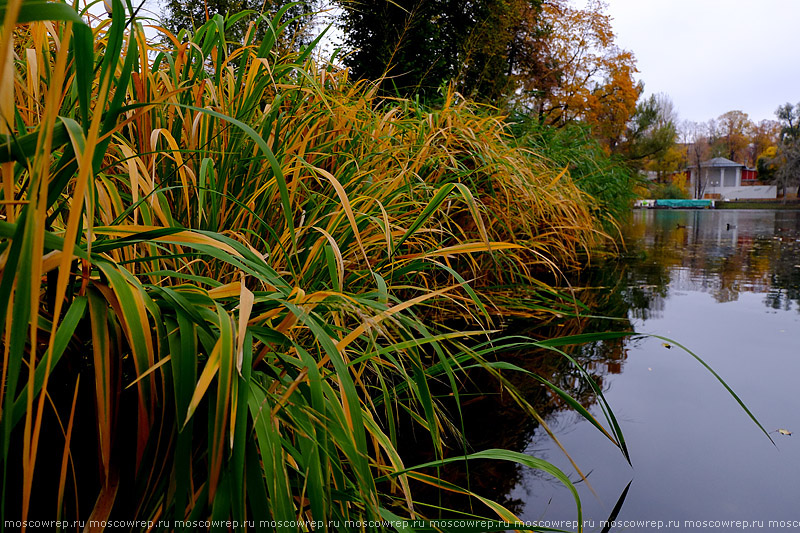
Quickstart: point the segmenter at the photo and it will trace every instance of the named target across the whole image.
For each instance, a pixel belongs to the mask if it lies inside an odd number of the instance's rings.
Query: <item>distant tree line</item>
[[[684,121],[678,129],[678,141],[657,157],[648,160],[644,168],[658,173],[660,181],[665,181],[674,173],[716,157],[722,157],[758,170],[758,179],[763,183],[778,185],[780,193],[784,195],[794,187],[800,187],[800,104],[785,103],[775,110],[776,120],[751,121],[747,113],[737,110],[732,110],[706,122]]]

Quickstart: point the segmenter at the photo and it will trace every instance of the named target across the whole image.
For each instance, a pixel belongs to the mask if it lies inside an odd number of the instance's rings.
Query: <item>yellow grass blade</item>
[[[366,320],[336,344],[337,349],[340,351],[344,350],[348,345],[365,332],[369,328],[374,326],[383,320],[406,309],[414,306],[427,300],[444,294],[460,286],[456,285],[429,292],[408,300],[400,304],[394,306]],[[321,360],[319,366],[322,366],[323,361],[327,361],[327,356]]]
[[[57,507],[56,520],[61,520],[68,465],[71,461],[71,454],[70,447],[75,418],[75,413],[78,397],[80,378],[80,374],[76,379],[75,387],[68,425],[65,434],[65,440],[59,479],[59,487],[57,501]]]
[[[199,404],[205,395],[211,382],[219,369],[220,359],[221,341],[218,341],[215,345],[198,380],[186,414],[186,421],[183,427],[185,428],[187,422],[191,418]]]
[[[524,245],[502,242],[493,242],[489,243],[477,242],[475,243],[467,243],[446,247],[431,251],[415,254],[398,255],[398,259],[407,259],[431,257],[453,256],[460,254],[467,254],[479,252],[486,252],[515,249],[520,250],[526,249]]]
[[[160,360],[140,375],[135,379],[125,386],[125,389],[131,388],[146,377],[151,374],[171,360],[171,356],[166,356]]]
[[[236,366],[239,374],[241,374],[245,339],[247,331],[247,325],[249,321],[253,306],[254,300],[254,294],[249,290],[245,284],[245,277],[243,273],[241,276],[239,300],[238,334],[236,354]]]
[[[187,243],[211,246],[236,257],[241,257],[240,253],[230,246],[218,240],[206,235],[189,230],[184,230],[165,235],[153,237],[151,240],[155,242],[176,243]],[[120,236],[124,237],[152,231],[171,229],[160,226],[132,225],[120,225],[112,227],[104,226],[98,226],[94,228],[94,234],[99,235]]]
[[[34,258],[40,257],[43,251],[49,178],[49,160],[60,95],[60,88],[66,75],[67,49],[72,33],[72,23],[67,23],[65,29],[62,46],[58,51],[50,88],[48,92],[43,124],[38,137],[37,152],[41,157],[37,158],[33,169],[33,178],[30,187],[28,220],[34,220],[28,228],[33,234],[31,271],[19,275],[30,275],[32,287],[39,287],[41,262]],[[23,475],[22,520],[27,519],[45,402],[50,374],[49,370],[57,328],[57,320],[52,326],[46,360],[42,362],[46,368],[37,406],[35,420],[33,416],[34,388],[34,378],[36,366],[36,334],[38,327],[38,319],[40,291],[32,290],[30,294],[30,342],[32,347],[30,351],[29,378],[23,442]],[[64,291],[56,290],[56,303],[53,315],[59,318],[66,284],[66,272],[61,272],[58,278],[64,277]],[[4,48],[0,47],[0,56],[5,57],[3,53]],[[71,249],[71,245],[65,245],[65,249]],[[7,35],[4,28],[3,39]],[[62,261],[62,271],[66,270]]]
[[[208,291],[208,295],[213,299],[221,299],[234,297],[240,294],[241,290],[241,282],[232,282],[215,288]]]
[[[370,261],[365,249],[352,206],[346,192],[341,184],[330,172],[318,167],[313,167],[313,170],[321,174],[330,182],[334,189],[344,210],[364,259],[366,266],[371,270]]]

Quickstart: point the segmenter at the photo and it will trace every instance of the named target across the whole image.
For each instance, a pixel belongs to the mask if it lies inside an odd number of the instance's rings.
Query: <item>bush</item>
[[[664,184],[656,183],[648,183],[646,195],[650,199],[687,199],[691,197],[686,190],[682,188],[679,183],[672,182]]]

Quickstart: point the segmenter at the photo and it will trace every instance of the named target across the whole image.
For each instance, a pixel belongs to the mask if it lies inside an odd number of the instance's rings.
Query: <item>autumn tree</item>
[[[684,171],[689,165],[689,161],[687,152],[684,146],[675,143],[671,145],[658,156],[646,161],[644,165],[644,169],[656,173],[657,179],[660,183],[670,182],[669,177],[673,179]]]
[[[618,153],[620,143],[624,142],[630,120],[636,115],[637,101],[644,87],[633,82],[633,73],[635,69],[630,65],[621,62],[613,68],[602,81],[595,84],[584,103],[586,107],[580,119],[591,127],[594,135],[607,149],[611,153]]]
[[[714,155],[726,158],[739,163],[744,162],[747,158],[749,146],[753,128],[753,124],[748,115],[740,110],[729,111],[718,117],[714,123],[715,127],[715,137],[712,149]]]
[[[756,167],[760,158],[764,158],[769,148],[773,149],[771,157],[774,156],[774,151],[777,145],[781,129],[780,123],[774,120],[763,120],[754,124],[751,130],[750,142],[748,146],[746,164],[751,167]]]
[[[777,145],[768,147],[757,160],[756,167],[758,175],[758,179],[763,182],[770,183],[775,183],[775,175],[778,169],[777,158]]]
[[[546,42],[538,46],[546,59],[530,64],[519,61],[516,73],[521,91],[520,102],[529,107],[545,124],[562,125],[581,120],[597,130],[597,136],[610,146],[616,143],[624,133],[627,122],[633,114],[641,89],[632,77],[636,72],[635,59],[630,52],[620,49],[615,43],[610,18],[603,11],[603,2],[592,0],[583,8],[576,8],[566,1],[553,1],[542,4],[539,26],[548,29],[545,35],[527,35],[520,38]],[[528,70],[529,65],[536,70]]]

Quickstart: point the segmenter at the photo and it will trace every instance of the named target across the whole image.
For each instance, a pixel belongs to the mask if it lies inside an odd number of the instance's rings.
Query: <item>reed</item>
[[[542,460],[506,450],[472,453],[430,389],[433,382],[445,384],[457,404],[463,371],[479,365],[507,387],[504,373],[520,370],[489,359],[494,344],[485,342],[495,314],[507,307],[509,283],[543,286],[535,275],[569,266],[602,237],[589,210],[589,197],[576,188],[566,172],[509,141],[503,118],[449,93],[441,109],[429,110],[407,100],[379,99],[372,85],[348,81],[347,72],[311,60],[312,46],[296,53],[278,52],[284,12],[257,23],[270,28],[262,42],[227,43],[224,28],[239,19],[215,17],[191,35],[164,35],[167,46],[147,39],[142,25],[116,0],[109,19],[88,22],[67,4],[12,0],[0,4],[0,80],[2,200],[0,227],[0,313],[3,497],[0,519],[138,519],[171,521],[164,529],[191,530],[191,520],[276,521],[279,532],[313,528],[288,524],[362,521],[364,531],[387,529],[365,521],[422,519],[432,511],[414,503],[411,480],[469,494],[493,512],[497,530],[516,517],[500,505],[437,478],[437,466],[475,459],[512,461],[551,473],[577,495],[566,475]],[[397,451],[398,435],[414,428],[437,459],[421,465],[406,465]],[[564,392],[547,383],[627,455],[621,433],[610,412],[604,426]],[[449,331],[442,322],[456,317],[470,324],[469,331]],[[546,306],[536,303],[524,312],[541,313]]]

